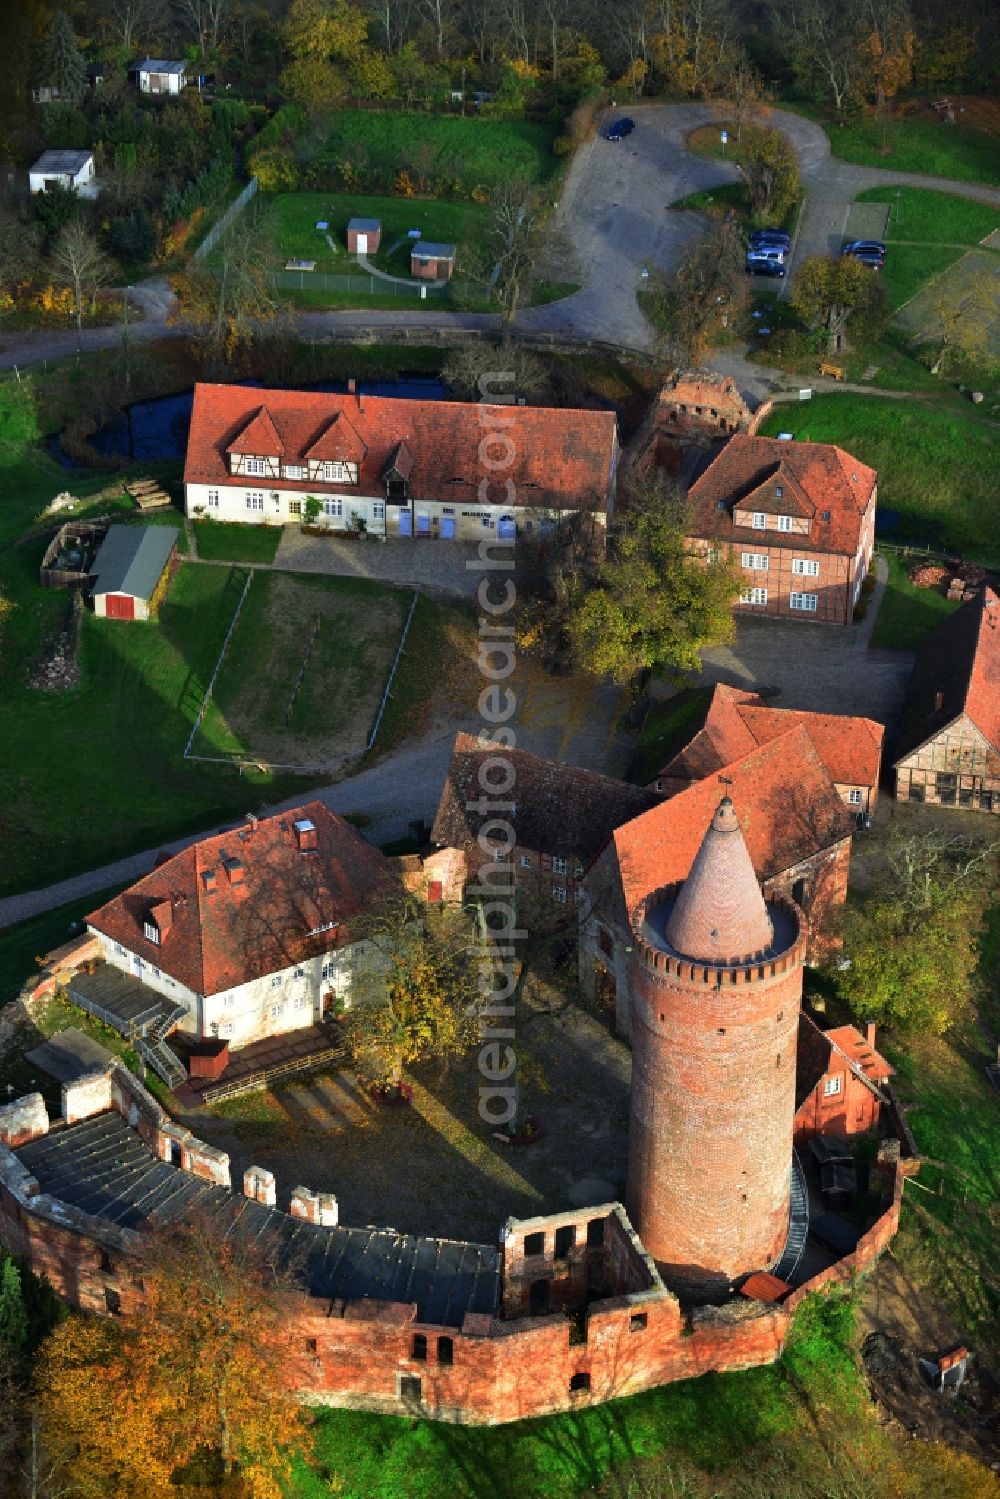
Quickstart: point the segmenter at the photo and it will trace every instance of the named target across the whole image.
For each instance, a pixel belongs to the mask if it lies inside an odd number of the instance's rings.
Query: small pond
[[[126,458],[136,462],[182,459],[185,455],[193,400],[193,389],[179,394],[137,402],[125,408],[115,419],[96,431],[89,439],[90,446],[111,463]],[[439,378],[405,374],[392,380],[357,381],[357,390],[366,395],[438,400],[447,397],[447,388]],[[67,470],[78,472],[80,468],[64,451],[59,437],[52,437],[47,446],[51,455]],[[301,390],[346,393],[348,386],[345,380],[320,382],[294,387]],[[254,386],[260,382],[239,382]]]

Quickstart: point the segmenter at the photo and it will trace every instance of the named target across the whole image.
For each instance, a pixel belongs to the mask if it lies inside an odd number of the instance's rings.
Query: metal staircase
[[[145,1037],[138,1037],[136,1043],[139,1055],[170,1088],[174,1089],[186,1080],[187,1073],[174,1052],[161,1037],[155,1037],[151,1034]]]
[[[797,1153],[793,1150],[791,1189],[791,1205],[788,1235],[783,1252],[772,1273],[782,1280],[791,1281],[798,1267],[805,1245],[809,1229],[809,1209],[808,1190],[803,1169]]]

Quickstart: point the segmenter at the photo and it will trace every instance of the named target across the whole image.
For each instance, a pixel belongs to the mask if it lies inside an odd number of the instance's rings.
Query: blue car
[[[622,117],[608,126],[604,133],[607,141],[620,141],[630,134],[635,128],[635,121],[628,117]]]

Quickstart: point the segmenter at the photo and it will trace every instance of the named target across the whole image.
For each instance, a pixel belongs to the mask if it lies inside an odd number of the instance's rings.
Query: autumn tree
[[[799,196],[800,182],[797,156],[789,139],[779,130],[773,128],[751,127],[744,132],[741,148],[741,170],[749,192],[753,216],[759,222],[783,220]]]
[[[472,400],[485,399],[498,403],[510,402],[516,399],[536,399],[545,392],[548,381],[548,371],[543,361],[515,339],[506,339],[499,346],[479,341],[461,346],[447,355],[441,374],[448,387],[463,399]]]
[[[788,48],[795,77],[809,94],[821,102],[829,101],[840,115],[860,89],[861,59],[858,46],[861,20],[861,0],[842,0],[833,6],[826,0],[780,0],[775,12],[776,21]]]
[[[208,1459],[227,1482],[236,1476],[247,1499],[280,1499],[290,1451],[300,1432],[299,1408],[290,1392],[299,1371],[283,1328],[283,1277],[271,1260],[247,1238],[223,1234],[196,1217],[170,1230],[160,1226],[142,1247],[135,1270],[143,1285],[143,1307],[121,1319],[70,1317],[42,1344],[37,1369],[41,1437],[50,1452],[72,1445],[72,1478],[82,1499],[165,1499],[193,1462]]]
[[[939,341],[939,349],[931,369],[934,374],[942,373],[965,359],[974,364],[987,361],[990,356],[990,335],[995,323],[997,300],[997,278],[992,262],[976,262],[965,275],[960,272],[938,278],[929,289],[930,306],[935,322],[933,334]]]
[[[285,41],[292,59],[281,75],[281,87],[287,97],[311,113],[327,109],[347,93],[347,69],[359,67],[367,51],[367,19],[362,11],[348,0],[292,0],[284,28]]]
[[[503,338],[509,339],[511,326],[520,308],[529,298],[543,253],[550,260],[566,248],[559,245],[550,226],[546,224],[543,204],[536,189],[522,179],[514,178],[498,187],[492,197],[488,221],[476,244],[466,248],[463,259],[473,276],[489,284],[499,308]]]
[[[764,78],[744,48],[735,47],[728,52],[720,64],[718,85],[732,106],[732,114],[736,144],[742,145],[745,128],[760,113],[765,97]]]
[[[633,683],[640,673],[654,669],[671,671],[682,675],[700,670],[702,651],[733,638],[733,605],[740,591],[740,579],[727,554],[706,558],[696,553],[688,540],[689,523],[686,506],[678,491],[663,480],[652,480],[636,493],[609,540],[608,557],[598,566],[595,583],[575,604],[568,624],[579,669],[622,683]]]
[[[80,103],[85,92],[87,76],[85,60],[78,44],[71,20],[64,10],[56,10],[41,49],[39,79],[41,85],[58,91],[59,100],[64,104],[75,105]]]
[[[662,350],[672,365],[698,364],[714,338],[735,316],[745,296],[744,258],[745,243],[734,216],[713,224],[702,238],[692,247],[675,272],[668,276],[653,278],[643,302],[644,310],[658,332]]]
[[[791,296],[792,306],[810,328],[820,329],[826,338],[828,354],[846,352],[848,327],[853,331],[873,334],[884,324],[889,312],[888,298],[879,273],[851,256],[842,256],[835,260],[821,255],[806,260],[800,267],[795,278]]]
[[[113,264],[101,248],[96,239],[79,220],[73,219],[66,224],[55,243],[51,256],[52,274],[56,281],[69,287],[72,293],[77,327],[77,359],[82,353],[82,326],[85,304],[89,302],[93,311],[98,289],[112,278]]]
[[[833,976],[838,990],[859,1018],[877,1020],[902,1034],[941,1034],[963,1013],[975,995],[984,899],[996,860],[990,846],[959,835],[931,833],[896,837],[890,846],[878,889],[846,915],[843,947],[850,966],[836,966]]]
[[[414,897],[402,897],[383,906],[354,935],[367,946],[352,975],[351,998],[345,1029],[346,1040],[359,1066],[372,1081],[385,1085],[398,1084],[405,1068],[417,1062],[449,1059],[462,1054],[475,1042],[480,994],[477,967],[469,951],[475,936],[466,911],[444,906],[428,906]]]
[[[274,249],[267,235],[261,232],[260,216],[249,210],[238,228],[224,237],[218,266],[213,270],[198,262],[171,279],[177,302],[169,320],[190,325],[196,346],[211,367],[222,370],[246,354],[263,327],[275,323],[280,309],[270,269]]]
[[[1,200],[0,205],[0,302],[5,297],[12,297],[18,285],[31,279],[35,269],[41,234],[37,224],[23,219],[10,200]]]
[[[862,33],[859,48],[863,69],[863,80],[868,91],[874,98],[878,113],[884,118],[888,103],[912,78],[915,41],[908,0],[864,0],[862,15]]]

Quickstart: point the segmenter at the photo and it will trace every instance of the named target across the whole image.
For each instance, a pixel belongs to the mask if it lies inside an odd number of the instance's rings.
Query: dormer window
[[[752,526],[756,529],[764,529],[766,525],[766,515],[762,512],[752,512]]]
[[[145,938],[152,943],[156,945],[160,945],[160,931],[156,924],[152,920],[148,919],[143,922],[143,933]]]
[[[345,482],[348,478],[346,465],[340,461],[325,461],[323,465],[323,478],[325,482]]]
[[[266,459],[255,457],[245,457],[243,466],[245,474],[256,475],[264,475],[268,472]]]
[[[286,464],[284,468],[284,476],[290,479],[300,480],[306,478],[306,471],[303,465],[297,464]]]
[[[777,528],[779,531],[788,532],[792,530],[792,516],[785,514],[779,514],[777,517]]]

